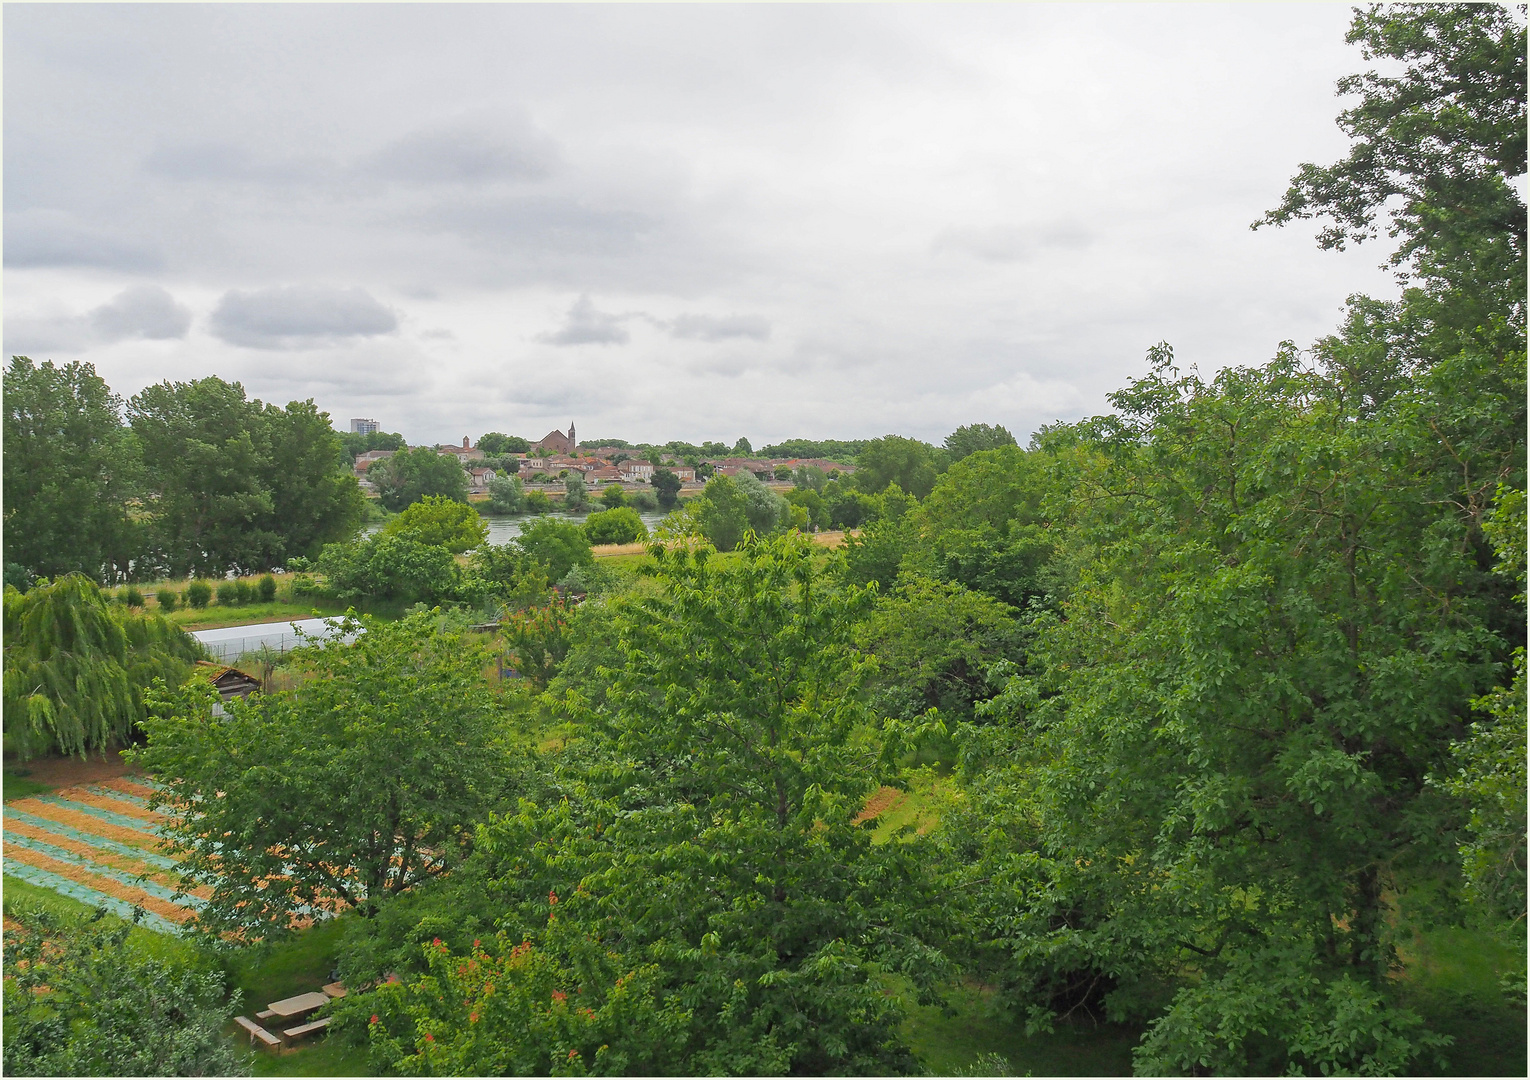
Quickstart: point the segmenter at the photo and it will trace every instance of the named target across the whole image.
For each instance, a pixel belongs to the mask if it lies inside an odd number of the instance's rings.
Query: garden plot
[[[204,899],[201,895],[179,895],[172,860],[163,853],[159,829],[165,817],[146,808],[152,788],[126,777],[62,788],[54,793],[15,800],[4,807],[4,873],[131,919],[136,908],[144,926],[171,933],[191,918]]]

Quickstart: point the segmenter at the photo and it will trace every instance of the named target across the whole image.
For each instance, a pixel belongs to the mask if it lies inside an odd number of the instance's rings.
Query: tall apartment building
[[[352,433],[365,434],[371,434],[380,431],[380,425],[378,421],[374,419],[352,418],[350,421],[350,430]]]

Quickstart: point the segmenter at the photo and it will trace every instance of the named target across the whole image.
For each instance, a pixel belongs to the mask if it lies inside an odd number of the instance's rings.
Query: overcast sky
[[[498,430],[537,437],[554,426],[637,441],[913,435],[936,442],[963,422],[1003,423],[1022,440],[1040,424],[1107,411],[1106,394],[1143,371],[1146,348],[1163,339],[1200,370],[1266,361],[1284,338],[1305,345],[1335,326],[1348,293],[1392,294],[1381,248],[1318,252],[1310,226],[1250,232],[1302,161],[1331,162],[1345,152],[1333,82],[1363,61],[1344,41],[1348,5],[613,6],[429,5],[4,6],[4,350],[42,360],[86,359],[125,397],[154,382],[218,375],[271,402],[313,398],[343,429],[351,416],[372,417],[416,443]]]

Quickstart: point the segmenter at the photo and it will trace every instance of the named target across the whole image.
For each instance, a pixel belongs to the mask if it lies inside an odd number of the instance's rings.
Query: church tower
[[[568,437],[571,454],[577,447],[577,441],[574,422],[571,422],[568,432]]]

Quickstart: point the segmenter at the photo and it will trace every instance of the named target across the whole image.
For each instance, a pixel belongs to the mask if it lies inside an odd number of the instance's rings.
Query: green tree
[[[459,633],[443,631],[435,613],[423,612],[389,624],[363,619],[355,645],[332,639],[295,650],[293,660],[314,674],[297,689],[228,702],[226,720],[208,723],[212,694],[192,688],[159,697],[145,728],[149,741],[132,756],[159,783],[149,805],[171,816],[164,830],[186,885],[211,888],[196,924],[210,933],[241,931],[259,936],[284,934],[293,918],[315,907],[374,912],[380,901],[451,869],[471,847],[473,827],[497,801],[503,757],[502,730],[494,695],[483,676],[486,652]]]
[[[578,510],[586,505],[588,498],[586,486],[582,474],[572,473],[565,480],[565,489],[564,508],[569,511]]]
[[[145,712],[144,693],[156,677],[178,686],[204,653],[200,645],[176,625],[157,614],[140,613],[112,603],[82,574],[69,574],[50,585],[38,585],[24,595],[7,586],[4,595],[4,721],[7,747],[24,759],[47,752],[85,756],[115,743],[126,745]]]
[[[263,409],[270,444],[262,470],[271,495],[270,529],[280,537],[278,557],[284,560],[293,556],[315,558],[326,544],[352,539],[365,516],[366,501],[349,463],[338,469],[334,463],[339,443],[327,413],[319,411],[311,400],[291,402],[283,409],[268,405]]]
[[[269,446],[268,427],[259,409],[246,400],[242,386],[211,377],[189,383],[164,383],[146,388],[129,401],[129,417],[143,451],[147,484],[152,495],[152,528],[160,562],[170,575],[221,575],[227,571],[244,572],[269,566],[278,556],[279,536],[261,526],[269,520],[275,505],[264,475]]]
[[[598,706],[571,701],[599,767],[578,770],[578,783],[491,821],[476,859],[486,890],[498,897],[503,936],[461,955],[438,943],[425,950],[430,974],[346,1002],[345,1012],[369,1020],[379,1068],[489,1071],[540,1068],[697,1074],[889,1074],[915,1071],[917,1063],[901,1039],[899,1009],[884,992],[874,964],[921,972],[933,963],[900,916],[918,872],[911,845],[878,845],[851,820],[878,779],[879,748],[860,687],[870,665],[853,648],[852,629],[870,599],[864,591],[828,587],[804,538],[785,536],[751,543],[726,570],[702,551],[659,555],[660,591],[616,600],[610,624],[620,661]]]
[[[857,631],[858,644],[879,660],[878,682],[889,690],[879,701],[890,714],[911,721],[930,709],[939,709],[949,723],[971,718],[973,702],[990,696],[987,674],[996,662],[1018,653],[1012,609],[990,597],[955,584],[915,576],[878,598],[873,612]]]
[[[63,920],[42,909],[21,909],[14,921],[8,911],[4,936],[4,1069],[12,1076],[248,1076],[249,1060],[224,1031],[238,1007],[238,993],[230,994],[220,973],[154,955],[130,938],[130,927],[97,911],[94,920]]]
[[[1497,4],[1380,4],[1357,10],[1346,41],[1361,45],[1366,59],[1390,61],[1395,74],[1358,73],[1339,80],[1339,92],[1360,99],[1337,119],[1352,144],[1348,157],[1330,167],[1303,164],[1281,203],[1253,226],[1316,218],[1328,221],[1317,240],[1327,250],[1376,237],[1379,215],[1386,214],[1388,235],[1401,241],[1390,261],[1424,282],[1425,290],[1412,298],[1424,330],[1436,323],[1430,352],[1453,351],[1457,333],[1464,332],[1499,349],[1524,348],[1526,211],[1518,180],[1526,170],[1526,99],[1525,22],[1514,10]],[[1506,340],[1494,327],[1516,327]]]
[[[856,485],[869,494],[878,494],[894,482],[904,491],[922,499],[933,487],[937,477],[934,448],[917,440],[890,435],[868,441],[857,457],[858,470],[855,475]]]
[[[602,492],[600,501],[608,509],[615,509],[626,505],[625,493],[619,483],[612,483],[606,485]]]
[[[534,490],[526,493],[526,512],[533,514],[549,514],[552,510],[552,501],[545,491]]]
[[[1453,828],[1451,810],[1425,783],[1448,755],[1449,739],[1507,655],[1493,626],[1508,596],[1478,556],[1463,478],[1523,467],[1523,435],[1457,430],[1450,411],[1462,382],[1424,378],[1367,417],[1350,410],[1345,387],[1286,353],[1262,369],[1226,369],[1210,383],[1175,373],[1167,348],[1156,349],[1152,374],[1111,397],[1120,413],[1085,426],[1099,453],[1080,479],[1072,528],[1082,567],[1060,618],[1040,617],[1030,661],[1039,676],[1018,675],[985,715],[1011,726],[995,754],[1038,763],[1026,796],[1033,820],[1016,838],[1033,847],[1028,868],[1007,864],[1038,900],[1007,932],[1018,996],[1055,1003],[1068,986],[1112,988],[1093,1002],[1120,1016],[1152,1008],[1154,988],[1196,971],[1157,1020],[1137,1059],[1144,1071],[1395,1071],[1438,1043],[1387,992],[1396,955],[1389,899],[1430,866],[1440,831]],[[1499,391],[1480,374],[1470,390],[1474,407],[1501,391],[1503,409],[1522,409],[1523,381]],[[1467,468],[1428,467],[1441,436],[1457,440]]]
[[[441,454],[429,447],[422,446],[402,450],[391,457],[374,462],[368,471],[368,479],[378,487],[381,502],[389,510],[398,512],[428,495],[444,496],[466,504],[468,482],[466,473],[452,456]]]
[[[525,439],[518,436],[510,436],[494,432],[483,434],[479,439],[476,445],[484,454],[496,456],[511,454],[525,454],[530,450],[530,443]]]
[[[488,526],[472,506],[444,496],[426,496],[409,506],[383,526],[382,534],[406,538],[425,545],[441,546],[454,553],[460,553],[479,546],[488,539]]]
[[[592,545],[611,544],[626,544],[647,538],[648,531],[637,511],[629,507],[620,507],[592,514],[585,522],[584,530]]]
[[[750,529],[761,535],[765,535],[782,527],[789,518],[789,505],[782,496],[770,490],[760,479],[746,472],[742,472],[734,479],[738,489],[745,499],[745,515]]]
[[[488,485],[489,499],[488,503],[492,512],[498,514],[518,514],[526,509],[526,493],[522,481],[517,477],[496,476]]]
[[[371,450],[402,450],[406,445],[401,435],[396,433],[373,432],[367,433],[339,432],[334,433],[340,444],[342,453],[340,464],[347,469],[353,468],[355,458]]]
[[[975,452],[1017,445],[1015,438],[1004,426],[981,424],[959,426],[954,432],[946,437],[943,444],[952,462],[958,461]]]
[[[328,546],[316,562],[316,569],[324,576],[327,589],[340,600],[350,602],[364,600],[440,602],[456,596],[462,583],[461,569],[445,546],[421,543],[407,536],[376,534],[360,540]]]
[[[657,496],[660,508],[667,512],[673,509],[677,503],[682,484],[679,476],[669,469],[661,468],[656,468],[650,480]]]
[[[739,545],[749,524],[748,514],[749,504],[748,498],[735,479],[725,475],[716,475],[707,483],[700,498],[696,500],[696,517],[703,535],[719,551],[730,551]]]
[[[546,518],[526,524],[516,541],[517,545],[545,568],[549,581],[559,581],[574,565],[589,565],[593,562],[590,541],[584,530],[574,523],[553,518]]]
[[[352,536],[364,515],[364,499],[349,469],[339,466],[340,448],[327,416],[310,402],[291,402],[286,409],[246,400],[242,385],[211,377],[188,383],[164,383],[146,388],[129,402],[128,413],[143,454],[157,564],[172,575],[242,573],[270,568],[290,556],[312,557],[324,544]]]
[[[753,452],[749,439],[741,436],[737,441],[732,449],[733,456],[742,457],[748,457],[752,456]]]
[[[126,573],[141,541],[128,512],[128,502],[137,494],[142,460],[136,441],[121,421],[121,402],[90,365],[73,362],[57,368],[51,361],[37,366],[27,357],[12,357],[4,373],[4,560],[7,566],[20,565],[34,577],[80,572],[106,584]]]

